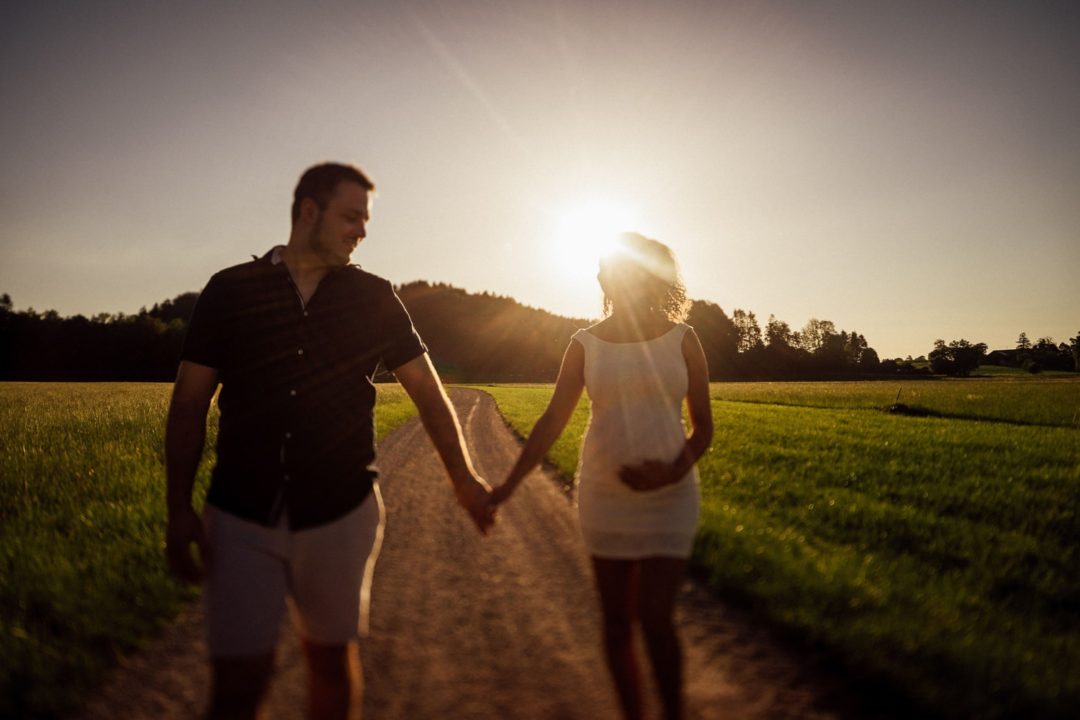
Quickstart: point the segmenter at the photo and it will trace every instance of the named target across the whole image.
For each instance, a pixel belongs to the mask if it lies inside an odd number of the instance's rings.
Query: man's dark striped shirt
[[[261,258],[219,272],[212,277],[197,301],[183,346],[182,359],[218,369],[221,386],[218,402],[220,413],[217,454],[207,501],[226,512],[268,526],[276,524],[285,509],[292,529],[299,530],[331,522],[358,506],[368,495],[376,476],[373,414],[375,399],[373,378],[379,365],[391,371],[427,351],[389,282],[351,265],[326,275],[305,307],[284,263],[273,261],[273,250]]]

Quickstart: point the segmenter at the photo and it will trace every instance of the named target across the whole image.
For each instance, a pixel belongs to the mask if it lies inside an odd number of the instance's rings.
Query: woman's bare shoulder
[[[605,319],[588,326],[576,330],[571,337],[572,340],[583,340],[588,338],[582,336],[588,336],[594,338],[602,338],[607,320]]]

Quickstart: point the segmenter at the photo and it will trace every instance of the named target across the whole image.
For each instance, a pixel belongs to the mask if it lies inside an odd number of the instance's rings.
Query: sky
[[[619,229],[636,230],[671,245],[679,259],[690,297],[755,312],[763,327],[771,313],[797,330],[813,317],[862,333],[883,358],[926,354],[938,337],[1012,348],[1019,333],[1064,341],[1080,329],[1080,3],[1064,1],[894,2],[479,1],[146,3],[29,1],[3,3],[0,16],[0,289],[17,307],[72,314],[126,313],[201,287],[213,273],[287,241],[292,191],[302,170],[325,159],[357,163],[378,185],[371,223],[353,261],[398,284],[420,279],[499,294],[564,315],[592,319],[601,314],[593,238]]]

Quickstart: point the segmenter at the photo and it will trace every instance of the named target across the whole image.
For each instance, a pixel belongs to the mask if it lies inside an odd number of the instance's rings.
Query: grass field
[[[975,378],[988,377],[1002,377],[1025,378],[1037,377],[1042,378],[1061,378],[1076,377],[1075,371],[1049,370],[1045,370],[1034,375],[1023,368],[1003,366],[984,365],[979,367],[971,376]]]
[[[520,385],[472,385],[471,387],[491,394],[496,401],[500,412],[519,435],[526,436],[544,409],[552,394],[553,384]],[[587,399],[583,396],[564,431],[547,455],[547,461],[562,475],[569,491],[577,465],[581,441],[589,418],[589,407]],[[495,482],[502,479],[488,479]]]
[[[717,400],[835,409],[878,409],[898,403],[930,415],[957,419],[992,420],[1010,423],[1080,428],[1080,378],[1075,376],[1050,378],[1012,375],[994,379],[935,379],[892,381],[714,383],[711,396]]]
[[[852,668],[950,716],[1068,716],[1080,701],[1080,587],[1080,379],[1020,376],[988,379],[850,383],[725,383],[712,386],[717,438],[701,466],[703,510],[694,563],[718,591],[751,602],[772,620],[837,653]],[[161,384],[0,384],[0,659],[0,717],[55,717],[70,710],[120,653],[134,649],[194,594],[167,578],[161,551],[164,525],[162,433],[170,386]],[[525,434],[545,406],[552,386],[486,386],[512,425]],[[568,478],[574,473],[588,412],[584,401],[548,459]],[[376,420],[380,436],[416,412],[399,386],[380,386]],[[878,409],[893,403],[900,387],[900,401],[923,416],[886,414]],[[197,494],[205,491],[208,464],[203,464]]]
[[[889,383],[720,383],[711,387],[717,432],[712,448],[700,464],[703,503],[694,563],[718,592],[750,602],[772,621],[835,653],[854,673],[871,682],[887,684],[921,706],[954,717],[1066,717],[1080,705],[1080,431],[1075,423],[1080,404],[1080,379],[976,380],[905,382],[900,401],[932,411],[924,418],[889,414],[877,409],[894,402],[897,386]],[[514,428],[526,434],[550,397],[550,386],[487,387]],[[567,476],[573,474],[587,410],[583,406],[549,459]]]
[[[169,579],[163,557],[164,509],[163,433],[170,384],[54,384],[0,383],[0,522],[0,718],[56,717],[72,709],[121,653],[132,649],[169,619],[194,592]],[[400,386],[380,385],[376,417],[377,433],[381,436],[416,412]],[[207,485],[209,462],[204,462],[196,484],[199,503]],[[206,458],[211,460],[217,413],[212,411]]]

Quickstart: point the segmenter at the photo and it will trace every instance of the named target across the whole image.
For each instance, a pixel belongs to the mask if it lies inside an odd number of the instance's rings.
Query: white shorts
[[[367,633],[372,578],[383,535],[384,507],[377,483],[362,504],[342,518],[322,526],[295,532],[289,530],[285,514],[277,527],[270,528],[239,518],[207,504],[204,517],[210,551],[203,594],[210,652],[213,657],[263,655],[274,649],[287,604],[300,634],[305,640],[324,645],[343,645]]]

